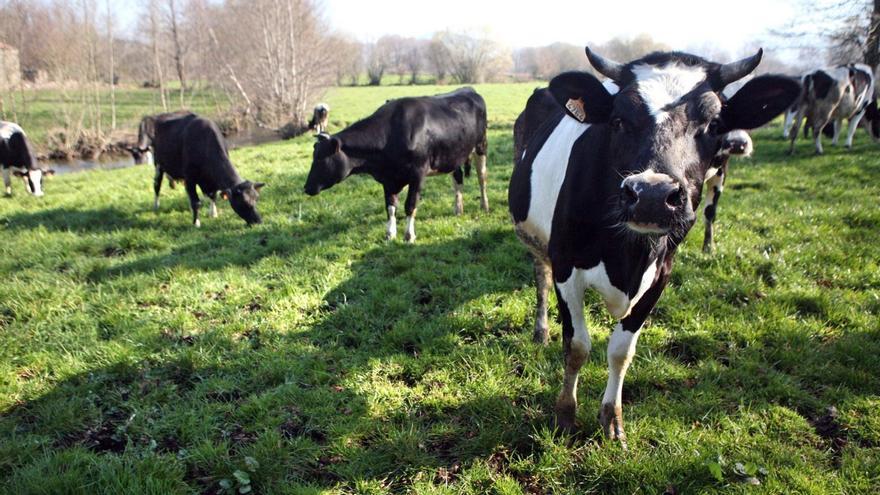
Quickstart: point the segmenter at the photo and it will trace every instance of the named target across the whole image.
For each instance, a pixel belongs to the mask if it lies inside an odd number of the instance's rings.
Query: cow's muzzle
[[[632,176],[623,181],[621,185],[621,199],[624,212],[624,223],[630,230],[642,234],[648,234],[661,235],[669,232],[679,216],[686,215],[687,199],[685,190],[679,182],[667,175],[650,172]]]

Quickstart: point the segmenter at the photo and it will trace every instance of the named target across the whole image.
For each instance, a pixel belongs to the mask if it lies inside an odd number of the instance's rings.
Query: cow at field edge
[[[464,168],[470,167],[471,153],[476,153],[482,208],[488,212],[486,153],[487,149],[487,114],[484,99],[471,88],[462,88],[452,92],[435,96],[399,98],[388,101],[370,116],[333,135],[319,135],[314,147],[313,162],[304,187],[304,192],[312,196],[340,182],[351,174],[368,174],[383,185],[388,222],[386,230],[386,239],[393,239],[397,236],[396,215],[399,194],[403,187],[408,187],[405,210],[407,224],[404,239],[413,243],[416,237],[414,224],[417,206],[425,178],[430,175],[452,173],[455,190],[455,214],[461,214],[463,210],[462,188]]]
[[[308,129],[320,134],[325,132],[327,127],[330,107],[325,103],[318,103],[313,110],[313,115],[308,124]]]
[[[584,293],[588,287],[598,291],[611,315],[619,320],[610,338],[607,352],[609,376],[598,418],[607,437],[625,441],[621,404],[623,378],[634,355],[639,330],[668,282],[674,254],[694,223],[706,173],[722,145],[722,137],[731,130],[760,127],[787,108],[798,95],[799,85],[787,78],[771,76],[753,79],[725,103],[720,95],[725,87],[752,72],[761,60],[762,51],[741,61],[722,65],[680,52],[654,53],[624,65],[607,60],[586,49],[591,65],[621,88],[613,95],[592,75],[579,72],[562,73],[550,82],[550,92],[566,113],[546,121],[525,148],[525,156],[515,164],[509,188],[509,207],[517,234],[534,256],[538,291],[536,310],[536,337],[547,341],[547,292],[551,284],[555,285],[563,331],[564,381],[556,405],[557,424],[564,429],[574,428],[578,372],[590,353],[591,344],[584,317]]]
[[[199,209],[201,204],[196,186],[211,200],[210,217],[217,217],[216,194],[229,201],[232,208],[249,225],[262,222],[255,206],[263,183],[253,183],[240,177],[229,159],[226,142],[216,124],[209,120],[188,112],[177,112],[146,117],[142,120],[138,146],[136,150],[144,157],[152,150],[156,171],[154,179],[154,209],[158,210],[162,178],[167,173],[169,180],[183,180],[193,214],[193,225],[200,227]],[[139,156],[135,155],[136,163]]]
[[[53,175],[55,170],[41,168],[36,159],[35,154],[23,129],[18,125],[12,122],[0,121],[0,166],[2,170],[6,195],[12,195],[10,169],[17,169],[11,172],[22,178],[28,191],[35,196],[43,196],[42,179],[44,175]]]
[[[713,226],[727,173],[728,162],[732,156],[749,157],[753,150],[752,140],[746,131],[738,129],[727,132],[721,137],[721,145],[705,175],[704,183],[707,199],[704,209],[705,223],[705,233],[703,247],[703,252],[711,252],[713,244]],[[514,128],[514,139],[515,161],[523,158],[527,141],[536,134],[542,123],[555,115],[559,118],[564,112],[553,98],[548,88],[535,90],[527,102],[526,107],[517,118]],[[746,77],[726,87],[720,96],[724,102],[730,99],[750,78]],[[610,94],[615,94],[619,89],[612,81],[607,80],[602,84]]]
[[[851,148],[854,135],[862,120],[866,119],[869,134],[876,140],[880,138],[880,114],[877,109],[873,71],[865,64],[848,64],[829,69],[822,69],[806,74],[803,78],[803,92],[788,136],[791,142],[788,154],[793,154],[801,122],[804,118],[812,128],[816,154],[820,154],[824,152],[821,140],[826,125],[831,125],[832,144],[836,146],[838,142],[843,119],[849,119],[849,127],[846,138],[846,147]]]

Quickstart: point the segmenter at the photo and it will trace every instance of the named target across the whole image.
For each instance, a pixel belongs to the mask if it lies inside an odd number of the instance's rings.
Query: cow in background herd
[[[308,129],[320,134],[326,132],[329,116],[330,107],[325,103],[318,103],[313,110],[313,115],[308,124]]]
[[[138,143],[131,151],[136,163],[142,163],[152,157],[155,163],[154,190],[154,209],[158,211],[161,183],[164,175],[168,174],[169,180],[184,180],[193,215],[193,226],[200,227],[199,209],[201,204],[196,186],[211,200],[210,217],[217,217],[216,198],[218,194],[229,202],[234,211],[249,225],[262,222],[255,207],[263,183],[244,180],[240,177],[229,159],[226,141],[215,123],[190,112],[176,112],[145,117],[140,123]]]
[[[822,154],[824,150],[821,141],[824,129],[831,133],[833,137],[832,145],[837,145],[843,125],[843,119],[849,119],[849,127],[846,137],[846,147],[851,148],[854,135],[859,125],[864,121],[869,133],[875,140],[880,139],[880,115],[878,111],[875,94],[875,82],[873,72],[866,64],[849,64],[827,69],[816,70],[803,76],[802,81],[803,90],[796,104],[788,113],[784,130],[791,124],[786,136],[791,142],[788,154],[793,153],[801,121],[806,120],[805,127],[812,130],[816,154]]]
[[[314,196],[340,182],[352,174],[368,174],[383,185],[387,216],[386,239],[393,239],[397,236],[396,215],[399,193],[405,187],[409,187],[405,204],[406,223],[405,242],[415,242],[415,216],[421,190],[426,176],[452,173],[455,190],[454,212],[461,215],[463,209],[462,186],[465,169],[470,166],[471,155],[476,153],[482,208],[488,212],[486,155],[487,157],[487,111],[484,99],[471,88],[463,88],[437,96],[396,98],[388,101],[372,114],[334,135],[320,134],[314,146],[313,161],[304,188],[306,194]]]
[[[24,131],[20,126],[12,122],[0,121],[0,166],[2,170],[6,196],[12,195],[11,180],[11,173],[22,178],[28,191],[35,196],[43,196],[42,180],[44,176],[53,175],[55,170],[41,168],[36,160],[36,156]]]
[[[536,307],[536,338],[547,341],[547,294],[551,285],[555,286],[563,331],[564,381],[556,406],[558,426],[574,428],[578,373],[592,349],[584,318],[584,291],[591,287],[599,292],[612,316],[620,320],[610,338],[607,353],[609,376],[598,418],[607,437],[625,441],[621,404],[623,378],[634,354],[639,330],[668,282],[675,252],[694,223],[703,183],[728,131],[760,127],[790,106],[798,95],[800,85],[788,78],[776,76],[755,77],[725,103],[721,93],[727,86],[751,73],[761,61],[762,51],[738,62],[720,65],[686,53],[655,53],[623,65],[586,51],[593,68],[610,79],[620,91],[612,91],[587,72],[567,72],[550,81],[549,92],[564,111],[546,121],[526,145],[524,155],[516,161],[509,188],[509,207],[516,233],[534,256],[538,295]]]

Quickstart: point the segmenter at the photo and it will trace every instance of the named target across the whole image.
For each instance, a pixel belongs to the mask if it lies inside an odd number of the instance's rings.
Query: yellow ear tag
[[[584,101],[580,98],[575,99],[569,99],[565,106],[572,116],[581,122],[585,122],[587,117],[586,112],[584,108]]]

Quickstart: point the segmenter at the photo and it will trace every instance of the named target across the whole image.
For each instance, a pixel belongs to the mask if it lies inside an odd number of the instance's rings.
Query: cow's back
[[[156,117],[153,123],[154,130],[153,145],[155,162],[162,167],[163,171],[174,178],[179,179],[184,177],[184,149],[185,143],[184,132],[188,124],[198,118],[195,114],[188,113],[184,114],[164,114]]]

